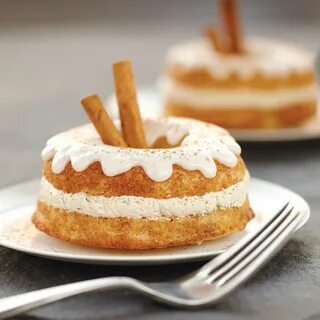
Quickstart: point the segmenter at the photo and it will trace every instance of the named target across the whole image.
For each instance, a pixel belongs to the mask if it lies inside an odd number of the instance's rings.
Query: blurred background
[[[2,186],[34,177],[40,175],[40,152],[48,137],[55,133],[87,121],[79,102],[83,96],[96,92],[105,97],[113,91],[111,65],[113,61],[128,58],[133,60],[136,80],[139,85],[152,84],[162,70],[166,49],[171,45],[182,40],[199,36],[204,25],[213,23],[217,20],[214,0],[112,0],[55,0],[12,0],[0,1],[0,151],[0,174]],[[246,35],[257,35],[283,39],[303,45],[313,51],[317,49],[319,41],[320,19],[320,0],[240,0],[239,4],[241,12],[243,29]]]

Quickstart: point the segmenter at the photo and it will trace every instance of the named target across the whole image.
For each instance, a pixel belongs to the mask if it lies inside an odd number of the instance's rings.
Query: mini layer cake
[[[209,27],[205,29],[206,37],[201,39],[179,44],[170,49],[167,56],[167,68],[166,75],[161,82],[164,97],[166,113],[170,115],[188,117],[214,123],[227,128],[261,128],[265,129],[295,127],[303,125],[316,117],[317,91],[312,56],[306,51],[293,45],[282,42],[258,38],[246,38],[242,36],[235,0],[219,0],[217,2],[223,29]]]
[[[245,51],[240,54],[226,54],[222,52],[215,51],[208,39],[202,39],[181,44],[170,49],[167,58],[167,76],[161,82],[165,103],[166,113],[170,115],[189,117],[217,124],[227,128],[279,128],[300,126],[314,118],[316,113],[317,95],[315,76],[313,69],[311,55],[304,50],[291,45],[280,42],[255,38],[249,39],[244,44]]]
[[[240,154],[240,147],[226,131],[214,125],[206,124],[199,121],[172,117],[159,120],[143,120],[148,148],[117,147],[103,144],[93,125],[88,124],[57,135],[50,139],[42,153],[44,164],[44,168],[37,208],[32,220],[38,229],[54,237],[82,245],[109,248],[134,249],[162,248],[197,243],[229,234],[243,229],[253,216],[248,200],[248,184],[249,176]]]

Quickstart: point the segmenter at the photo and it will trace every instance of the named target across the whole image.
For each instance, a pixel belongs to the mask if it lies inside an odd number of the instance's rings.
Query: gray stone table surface
[[[39,176],[41,167],[40,152],[47,138],[55,133],[86,121],[85,116],[79,105],[80,97],[96,91],[105,96],[112,91],[111,62],[116,59],[128,57],[133,58],[138,83],[153,83],[163,66],[164,53],[168,46],[182,39],[196,36],[205,21],[210,21],[213,10],[211,1],[195,1],[189,0],[169,2],[144,0],[134,1],[84,0],[56,1],[0,1],[0,120],[0,188]],[[320,319],[320,157],[320,141],[313,142],[243,145],[243,153],[252,175],[278,183],[290,188],[302,195],[310,204],[312,212],[311,219],[292,239],[279,254],[247,283],[216,306],[194,311],[183,310],[165,307],[129,291],[124,290],[83,295],[29,313],[15,319],[237,319]],[[173,279],[189,272],[200,266],[201,262],[166,266],[140,267],[93,266],[53,261],[30,256],[0,247],[0,297],[79,280],[116,275],[127,275],[150,281]],[[319,29],[320,3],[312,0],[268,1],[253,1],[245,0],[243,10],[247,18],[246,32],[269,36],[275,36],[298,42],[314,50],[319,46],[314,39]]]

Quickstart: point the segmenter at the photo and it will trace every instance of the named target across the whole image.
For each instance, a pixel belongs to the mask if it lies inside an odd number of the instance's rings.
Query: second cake
[[[172,115],[190,117],[205,121],[214,123],[227,128],[278,128],[299,126],[314,118],[316,111],[316,86],[315,77],[312,66],[312,59],[309,53],[292,45],[274,41],[255,38],[245,41],[245,52],[238,54],[228,54],[214,50],[208,39],[204,38],[188,42],[177,45],[170,49],[167,58],[167,76],[160,82],[164,96],[166,113]]]
[[[316,84],[312,56],[305,50],[284,42],[258,38],[247,38],[242,35],[236,1],[232,0],[221,0],[217,2],[223,29],[215,27],[206,27],[205,32],[205,37],[201,39],[179,44],[170,49],[167,58],[167,65],[166,76],[161,82],[165,103],[166,113],[170,115],[190,117],[205,121],[214,123],[227,128],[284,128],[301,126],[315,118],[316,113],[317,95]]]

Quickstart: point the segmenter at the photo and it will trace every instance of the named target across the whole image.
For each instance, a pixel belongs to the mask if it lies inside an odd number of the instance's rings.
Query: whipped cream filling
[[[316,99],[317,93],[316,84],[311,84],[295,88],[271,90],[261,90],[256,89],[252,90],[248,89],[220,89],[216,88],[212,89],[204,89],[187,86],[179,83],[173,79],[169,78],[164,78],[160,80],[159,85],[163,93],[164,99],[187,105],[204,109],[210,109],[215,107],[226,108],[249,108],[251,107],[269,109],[275,109],[292,104],[312,101]]]
[[[61,173],[69,162],[75,171],[83,171],[94,162],[100,162],[104,174],[108,176],[114,176],[128,171],[134,167],[142,167],[146,175],[154,181],[159,182],[169,179],[173,172],[173,165],[178,165],[187,170],[198,170],[207,178],[212,178],[216,175],[217,169],[215,160],[228,167],[235,167],[242,149],[226,130],[214,125],[191,119],[170,117],[157,120],[145,119],[144,124],[147,140],[150,147],[159,137],[165,136],[170,144],[174,145],[182,140],[179,147],[164,149],[143,149],[115,147],[103,144],[92,124],[85,125],[59,134],[48,140],[47,144],[42,153],[43,160],[52,160],[52,171],[57,174]]]
[[[236,74],[243,79],[248,79],[254,75],[257,71],[263,73],[264,76],[286,76],[293,72],[304,72],[313,68],[313,56],[307,51],[294,45],[289,44],[279,41],[257,38],[250,38],[246,39],[244,45],[246,50],[246,54],[238,55],[223,54],[214,50],[209,42],[206,38],[201,38],[196,40],[178,44],[173,47],[168,51],[167,58],[167,64],[177,66],[187,71],[197,69],[206,69],[216,78],[225,79],[232,73]]]
[[[168,219],[174,217],[184,217],[196,214],[206,214],[218,209],[242,206],[246,199],[248,190],[249,174],[247,172],[243,180],[221,191],[207,193],[201,196],[191,196],[187,197],[163,199],[147,198],[136,196],[118,196],[110,197],[89,195],[83,192],[77,193],[66,193],[57,189],[43,177],[41,181],[39,200],[44,202],[51,206],[65,210],[68,212],[76,212],[95,217],[105,217],[112,218],[125,217],[135,219],[141,218],[156,219]]]

